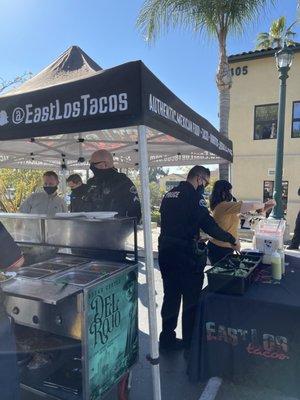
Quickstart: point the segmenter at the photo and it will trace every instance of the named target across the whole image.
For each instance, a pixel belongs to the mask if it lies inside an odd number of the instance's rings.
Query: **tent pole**
[[[64,167],[61,171],[61,192],[63,196],[64,201],[65,199],[65,197],[67,192],[67,188],[66,179],[67,171]]]
[[[150,361],[152,365],[152,373],[153,395],[153,400],[161,400],[161,395],[160,372],[158,361],[159,354],[156,309],[155,289],[154,278],[154,269],[152,243],[151,218],[151,207],[150,202],[149,179],[148,155],[147,146],[147,131],[146,126],[138,126],[138,141],[139,157],[140,177],[142,193],[143,226],[145,255],[147,285],[148,289],[148,305],[149,303],[148,313],[150,340]]]

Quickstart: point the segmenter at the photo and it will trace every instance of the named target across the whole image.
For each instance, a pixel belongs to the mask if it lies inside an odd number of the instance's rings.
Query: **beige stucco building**
[[[240,198],[246,200],[261,200],[271,192],[274,179],[278,101],[279,95],[279,81],[274,56],[274,50],[265,50],[230,56],[229,59],[233,81],[231,92],[231,98],[229,128],[229,134],[234,146],[234,160],[231,171],[231,177],[235,194]],[[287,202],[287,212],[286,217],[292,231],[296,216],[300,208],[300,200],[297,194],[300,183],[300,52],[300,45],[294,49],[294,58],[287,82],[284,150],[284,170],[283,177],[285,194]]]

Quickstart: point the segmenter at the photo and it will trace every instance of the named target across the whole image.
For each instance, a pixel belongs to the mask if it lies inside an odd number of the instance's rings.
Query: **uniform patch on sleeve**
[[[207,207],[207,203],[206,203],[205,199],[201,199],[199,202],[199,205],[203,207]]]
[[[165,198],[178,198],[178,197],[180,193],[179,191],[171,191],[173,192],[168,192],[165,196]]]
[[[133,186],[135,185],[131,186],[130,191],[132,194],[137,194],[137,190],[135,186]]]

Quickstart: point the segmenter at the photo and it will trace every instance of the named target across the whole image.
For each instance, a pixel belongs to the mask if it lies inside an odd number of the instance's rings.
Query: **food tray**
[[[58,284],[63,284],[65,285],[70,284],[78,286],[85,286],[96,280],[101,276],[100,274],[92,273],[86,271],[82,271],[76,270],[78,271],[71,271],[64,273],[63,273],[58,276],[53,277],[51,280]]]
[[[35,279],[40,279],[51,274],[51,271],[47,270],[33,268],[29,268],[25,267],[27,268],[20,268],[22,269],[18,270],[17,275],[18,278]]]
[[[62,264],[66,265],[70,267],[75,267],[86,263],[90,261],[90,259],[82,257],[74,256],[66,254],[67,255],[60,255],[53,258],[48,261],[55,264]]]
[[[92,262],[91,262],[82,267],[82,270],[86,271],[100,274],[102,276],[106,275],[110,275],[120,270],[120,267],[117,266],[113,264],[104,263],[102,262],[94,261]]]
[[[30,264],[30,268],[37,269],[41,269],[46,270],[52,272],[57,272],[65,270],[71,268],[71,265],[57,264],[50,262],[46,262],[48,261],[40,263],[31,265]]]
[[[214,265],[211,269],[207,271],[208,283],[209,291],[227,294],[236,294],[241,295],[245,293],[255,279],[257,266],[260,264],[262,256],[258,255],[253,255],[245,254],[240,256],[232,255],[227,256]]]

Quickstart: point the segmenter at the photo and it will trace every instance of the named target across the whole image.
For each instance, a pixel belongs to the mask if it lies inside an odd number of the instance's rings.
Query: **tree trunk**
[[[216,83],[218,88],[219,94],[219,127],[220,133],[226,137],[228,137],[228,126],[230,106],[230,90],[232,82],[230,70],[226,52],[226,36],[224,32],[220,32],[219,37],[219,62],[218,69],[216,77]],[[229,163],[219,164],[219,171],[220,179],[229,179]]]

